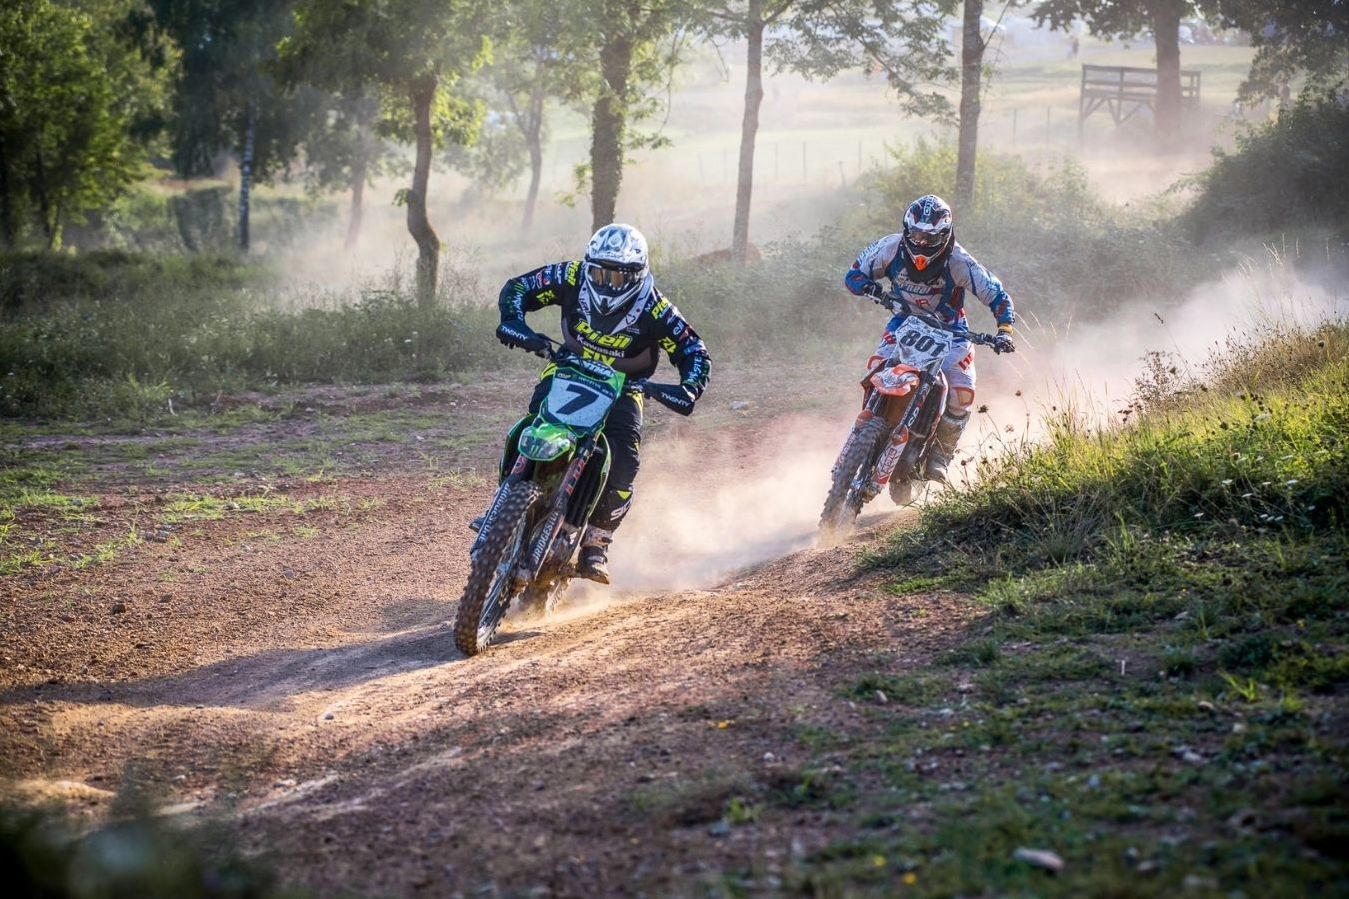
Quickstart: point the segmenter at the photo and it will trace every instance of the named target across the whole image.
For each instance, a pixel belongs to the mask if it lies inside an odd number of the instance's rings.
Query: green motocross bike
[[[575,571],[573,562],[587,521],[603,491],[609,473],[610,453],[603,429],[612,405],[627,391],[636,389],[682,415],[690,414],[694,404],[681,386],[629,381],[625,375],[600,361],[582,358],[549,339],[550,349],[537,354],[553,361],[552,383],[536,415],[522,417],[509,431],[500,466],[501,481],[470,551],[470,574],[457,610],[454,628],[455,645],[466,655],[475,655],[491,643],[508,609],[518,599],[526,614],[551,613]]]

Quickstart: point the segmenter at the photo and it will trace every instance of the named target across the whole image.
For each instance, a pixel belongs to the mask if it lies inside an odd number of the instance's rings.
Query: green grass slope
[[[896,591],[947,589],[969,593],[988,609],[976,634],[937,666],[896,676],[894,666],[858,681],[847,698],[868,710],[868,732],[841,736],[828,750],[844,757],[854,776],[886,785],[855,804],[858,837],[810,858],[799,870],[800,887],[818,894],[904,894],[942,896],[1305,896],[1349,893],[1349,787],[1345,776],[1349,666],[1349,533],[1344,519],[1349,482],[1349,327],[1337,324],[1312,333],[1281,333],[1258,348],[1236,349],[1191,379],[1158,365],[1124,424],[1097,429],[1065,416],[1047,441],[1014,454],[978,486],[950,494],[869,563],[894,572]],[[1019,848],[1051,850],[1066,863],[1057,875],[1013,856]]]

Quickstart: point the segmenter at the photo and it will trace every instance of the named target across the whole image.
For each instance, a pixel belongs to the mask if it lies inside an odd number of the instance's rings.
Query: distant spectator
[[[1078,36],[1074,35],[1071,40],[1070,46],[1069,59],[1075,60],[1078,58],[1080,50],[1080,40]]]

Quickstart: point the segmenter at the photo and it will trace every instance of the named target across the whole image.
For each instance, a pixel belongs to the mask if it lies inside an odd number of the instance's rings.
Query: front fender
[[[537,418],[519,434],[518,445],[521,455],[529,459],[540,462],[548,462],[559,458],[575,450],[577,443],[576,438],[570,430],[562,426],[546,422]]]

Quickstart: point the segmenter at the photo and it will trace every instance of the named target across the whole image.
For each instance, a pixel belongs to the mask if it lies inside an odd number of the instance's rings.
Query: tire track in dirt
[[[858,574],[854,552],[879,537],[873,531],[848,548],[797,551],[709,589],[659,592],[582,607],[546,623],[509,622],[502,644],[468,661],[454,652],[448,624],[466,569],[467,520],[488,502],[487,485],[428,487],[426,475],[395,475],[325,484],[330,494],[380,500],[357,511],[322,511],[310,538],[267,541],[255,535],[280,523],[268,514],[203,522],[180,545],[144,544],[112,566],[40,579],[7,607],[5,654],[25,667],[7,666],[0,699],[0,771],[20,795],[58,797],[97,820],[116,791],[141,791],[165,807],[225,819],[248,847],[271,857],[290,880],[319,890],[383,894],[532,891],[560,895],[686,891],[690,883],[734,867],[777,871],[838,835],[826,803],[766,808],[754,827],[709,833],[736,789],[794,790],[829,772],[810,735],[848,732],[864,723],[844,694],[862,672],[902,671],[951,644],[978,611],[953,596],[896,596],[877,575]],[[753,449],[782,437],[780,418],[732,423],[713,443],[741,464],[718,475],[708,470],[706,453],[665,461],[675,481],[712,486],[751,478]],[[38,600],[81,592],[88,598],[65,613]],[[771,491],[745,494],[752,510],[772,515]],[[709,433],[683,427],[670,437],[710,442]],[[786,489],[806,493],[770,458]]]

